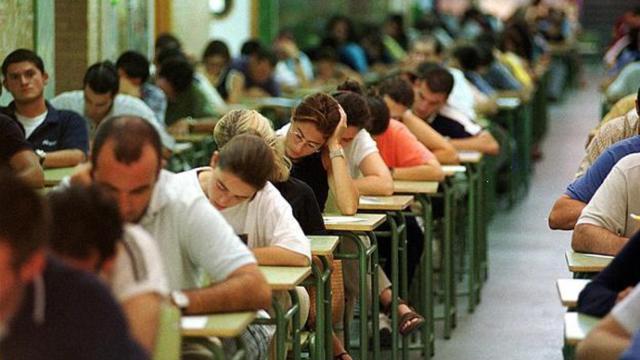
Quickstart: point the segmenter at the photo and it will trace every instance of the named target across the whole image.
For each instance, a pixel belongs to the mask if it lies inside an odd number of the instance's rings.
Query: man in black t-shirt
[[[4,359],[54,360],[71,359],[148,359],[147,354],[131,339],[124,316],[107,288],[93,275],[66,267],[57,260],[47,255],[45,249],[49,230],[48,211],[41,197],[8,171],[0,171],[0,217],[0,355]]]
[[[465,116],[452,116],[455,114],[445,114],[444,109],[454,85],[454,78],[446,68],[434,63],[424,63],[419,66],[417,77],[413,82],[415,97],[412,109],[413,113],[427,122],[442,135],[449,138],[452,145],[458,150],[472,150],[481,152],[488,155],[497,155],[499,151],[499,144],[492,135],[470,119]],[[457,113],[456,109],[448,108],[446,112]]]
[[[19,124],[12,119],[4,115],[0,114],[0,169],[9,168],[13,170],[18,177],[33,187],[43,187],[44,183],[44,178],[42,169],[39,163],[39,159],[24,138],[24,133]]]

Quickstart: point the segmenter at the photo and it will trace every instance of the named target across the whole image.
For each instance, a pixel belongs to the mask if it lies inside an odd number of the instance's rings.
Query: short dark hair
[[[417,77],[416,82],[425,82],[431,92],[438,93],[450,94],[453,88],[454,82],[454,78],[448,70],[439,64],[435,63],[424,62],[418,66],[416,73]]]
[[[381,134],[385,132],[389,126],[390,120],[390,113],[389,109],[383,99],[379,96],[367,96],[367,102],[371,115],[371,120],[369,128],[367,129],[371,135],[376,136]]]
[[[212,40],[207,46],[204,51],[202,57],[203,62],[208,58],[216,55],[221,56],[228,62],[231,58],[229,49],[227,45],[223,41],[219,40]]]
[[[379,95],[383,96],[386,95],[394,101],[409,108],[413,105],[414,99],[414,92],[411,83],[401,76],[397,75],[384,79],[378,86]]]
[[[476,47],[472,45],[462,45],[457,47],[453,50],[452,55],[458,62],[464,71],[476,71],[479,66],[479,55],[478,51]]]
[[[101,190],[97,186],[93,185],[88,187],[82,186],[74,186],[58,191],[53,191],[48,194],[48,198],[52,221],[50,247],[57,254],[80,260],[88,258],[93,250],[97,250],[101,262],[114,256],[117,242],[123,237],[123,223],[119,214],[118,205]]]
[[[154,46],[156,53],[166,49],[181,49],[182,47],[181,43],[177,37],[170,33],[162,33],[156,38]]]
[[[234,137],[221,148],[219,152],[219,161],[217,165],[220,169],[231,172],[245,182],[249,184],[258,190],[263,188],[273,171],[274,163],[274,155],[271,148],[262,137],[246,133]]]
[[[120,55],[116,62],[116,68],[121,69],[125,72],[128,77],[136,79],[140,79],[143,83],[147,81],[150,75],[149,70],[150,63],[148,59],[142,54],[138,52],[129,50],[125,52]]]
[[[277,56],[269,49],[262,47],[256,51],[253,55],[257,61],[268,61],[272,67],[275,67],[278,61]]]
[[[178,58],[183,60],[188,61],[187,57],[181,49],[175,48],[169,48],[161,51],[156,54],[156,58],[155,59],[156,63],[160,65],[164,62],[170,59]]]
[[[251,56],[255,54],[259,49],[264,48],[258,39],[249,39],[242,44],[240,52],[241,52],[241,55],[246,56]]]
[[[367,102],[364,96],[360,93],[348,90],[340,90],[332,94],[332,95],[338,102],[346,113],[348,126],[353,126],[362,129],[366,129],[370,127],[371,115]],[[340,89],[339,85],[338,89]]]
[[[11,250],[11,263],[13,268],[17,269],[33,255],[37,250],[45,247],[48,241],[49,219],[49,212],[45,202],[36,192],[9,170],[0,170],[0,203],[4,205],[0,207],[0,242],[8,245]]]
[[[96,132],[91,153],[91,161],[95,169],[101,149],[108,140],[112,139],[115,143],[114,154],[117,161],[128,165],[140,159],[144,145],[149,144],[152,146],[158,157],[158,172],[160,171],[162,158],[162,147],[160,137],[157,131],[149,122],[139,117],[131,116],[118,116],[109,118],[101,122]]]
[[[176,58],[171,58],[161,63],[160,70],[157,77],[167,80],[175,92],[180,93],[188,89],[193,82],[194,72],[194,68],[186,59]]]
[[[338,62],[339,57],[337,52],[333,47],[327,46],[321,46],[315,53],[314,60],[317,61],[325,61]]]
[[[34,51],[22,48],[20,48],[10,53],[4,60],[2,64],[2,73],[5,78],[7,74],[8,68],[11,64],[27,61],[35,65],[39,69],[41,73],[45,73],[44,63],[41,57],[37,55]]]
[[[88,86],[95,92],[99,94],[104,94],[109,93],[113,96],[117,95],[119,88],[119,78],[114,64],[110,61],[102,61],[104,62],[99,62],[92,65],[88,68],[84,76],[83,83],[83,88]]]

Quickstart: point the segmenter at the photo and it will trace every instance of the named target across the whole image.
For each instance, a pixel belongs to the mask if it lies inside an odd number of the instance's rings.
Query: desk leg
[[[434,353],[434,316],[433,293],[433,249],[432,245],[433,237],[433,230],[432,207],[430,199],[426,196],[422,194],[417,194],[416,198],[422,207],[422,214],[424,225],[424,242],[422,260],[422,265],[420,271],[420,279],[421,281],[420,292],[422,308],[421,310],[426,322],[422,332],[423,358],[430,358]]]
[[[467,246],[466,246],[468,262],[468,313],[474,313],[476,302],[476,294],[477,278],[476,274],[477,264],[476,257],[477,251],[476,247],[477,239],[476,225],[477,221],[476,200],[477,200],[476,187],[479,181],[477,172],[475,170],[473,165],[467,166],[469,183],[469,188],[467,196],[468,209],[467,210]]]
[[[360,309],[360,360],[366,360],[368,357],[368,326],[367,322],[368,314],[368,301],[367,297],[371,296],[372,310],[372,327],[377,330],[373,332],[374,360],[379,356],[379,344],[378,319],[377,317],[379,304],[379,300],[377,288],[378,284],[377,266],[378,262],[377,241],[374,233],[365,233],[371,239],[371,245],[368,249],[358,235],[352,232],[345,232],[340,234],[354,241],[357,248],[357,254],[346,254],[342,253],[336,254],[336,258],[341,259],[358,259],[359,271],[358,277],[359,281],[360,297],[359,301]],[[348,350],[350,346],[349,322],[345,311],[345,346]],[[368,258],[371,257],[371,275],[372,279],[371,292],[370,296],[367,292],[367,278],[369,263]]]
[[[297,293],[295,289],[288,291],[291,297],[292,307],[289,313],[293,312],[292,319],[292,344],[293,356],[294,360],[300,360],[301,356],[300,331],[301,333],[300,314],[300,307],[299,298]]]
[[[444,296],[444,335],[445,339],[450,339],[452,330],[455,326],[455,319],[456,315],[454,270],[453,247],[453,221],[452,217],[455,192],[452,185],[448,180],[444,180],[444,219],[445,233],[443,242]]]
[[[325,325],[326,318],[324,314],[325,308],[325,292],[324,294],[325,287],[324,283],[325,279],[324,275],[326,271],[322,271],[312,260],[311,264],[312,272],[315,280],[316,296],[316,301],[315,303],[316,309],[315,340],[314,359],[325,359]]]

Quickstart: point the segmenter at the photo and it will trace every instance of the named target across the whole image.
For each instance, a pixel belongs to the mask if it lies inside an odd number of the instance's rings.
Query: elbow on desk
[[[570,221],[563,216],[559,211],[554,208],[551,211],[548,218],[548,225],[550,229],[555,230],[573,230],[575,225],[575,218],[574,221]]]
[[[574,251],[579,252],[592,252],[590,248],[586,245],[585,237],[588,236],[586,228],[588,225],[583,224],[581,225],[576,225],[573,232],[571,242],[571,246]]]

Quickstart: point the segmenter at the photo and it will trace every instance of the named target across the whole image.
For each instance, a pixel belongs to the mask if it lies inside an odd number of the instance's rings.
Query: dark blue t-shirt
[[[12,157],[19,152],[26,149],[31,149],[31,147],[24,138],[24,132],[19,124],[12,119],[0,113],[0,169],[8,166]]]
[[[242,57],[241,59],[232,63],[232,67],[242,73],[245,77],[244,88],[249,89],[253,87],[257,87],[262,89],[270,95],[274,97],[278,97],[281,93],[279,85],[274,78],[272,74],[265,82],[258,82],[254,81],[250,75],[249,70],[248,59]]]
[[[147,355],[130,335],[125,318],[110,292],[96,277],[91,274],[69,268],[50,256],[42,276],[27,287],[21,308],[8,325],[8,334],[0,343],[0,353],[3,359],[55,360],[78,359],[106,360],[119,359],[148,359]]]
[[[474,135],[468,132],[463,124],[455,120],[437,113],[435,118],[429,124],[433,129],[443,136],[448,137],[454,139],[466,138],[474,136]]]
[[[584,203],[588,203],[601,185],[611,170],[620,159],[630,154],[640,152],[640,134],[618,142],[612,145],[603,152],[588,169],[585,174],[572,182],[566,189],[565,194],[573,199],[578,200]]]
[[[89,149],[89,136],[87,122],[82,116],[72,111],[57,109],[47,102],[47,115],[45,119],[31,134],[27,139],[34,149],[40,149],[47,152],[69,149],[78,149],[87,154]],[[3,111],[8,115],[17,120],[15,113],[15,105],[13,102]]]

